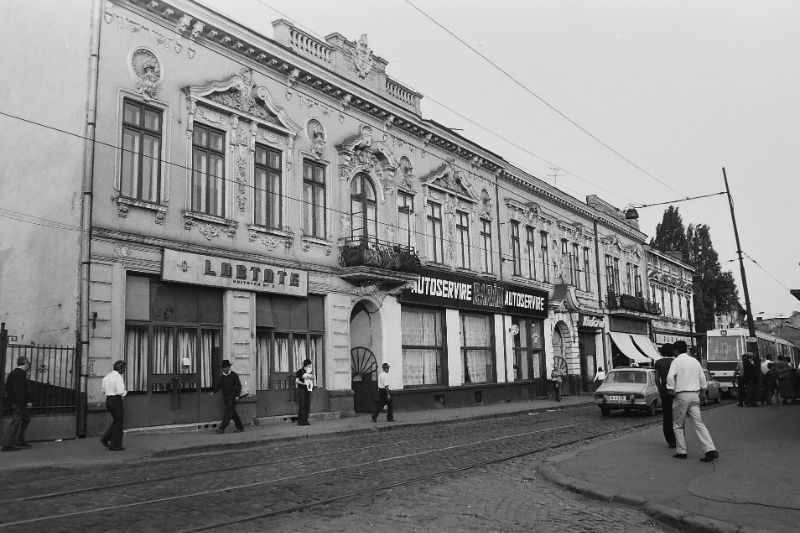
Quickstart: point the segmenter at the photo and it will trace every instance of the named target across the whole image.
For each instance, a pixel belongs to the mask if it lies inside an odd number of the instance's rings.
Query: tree
[[[656,227],[655,238],[650,240],[650,245],[662,252],[678,252],[683,260],[687,261],[688,248],[686,231],[678,208],[670,205],[663,215],[662,220]]]

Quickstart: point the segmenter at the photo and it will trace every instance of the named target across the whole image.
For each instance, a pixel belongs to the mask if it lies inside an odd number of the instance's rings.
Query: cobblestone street
[[[588,439],[607,439],[637,427],[656,423],[658,419],[636,415],[601,418],[594,406],[559,411],[532,413],[439,425],[399,427],[388,431],[314,437],[301,441],[268,443],[231,452],[198,454],[142,462],[109,469],[15,472],[0,480],[7,489],[0,515],[0,529],[11,531],[195,531],[199,530],[290,531],[300,527],[307,531],[604,531],[666,531],[635,509],[605,504],[568,492],[539,477],[535,466],[549,455],[583,445]]]

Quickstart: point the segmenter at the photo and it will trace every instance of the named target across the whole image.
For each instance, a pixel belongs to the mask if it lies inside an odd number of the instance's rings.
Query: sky
[[[372,52],[388,61],[387,75],[423,94],[422,115],[442,123],[525,170],[581,200],[594,193],[618,207],[653,204],[724,191],[723,166],[726,171],[734,203],[753,315],[766,317],[787,316],[800,309],[800,302],[788,292],[800,286],[800,97],[800,2],[789,0],[712,0],[708,1],[592,0],[201,0],[208,5],[270,38],[273,19],[284,18],[319,37],[337,32],[354,41],[366,32]],[[707,224],[723,270],[731,270],[738,282],[741,304],[745,305],[730,210],[724,194],[676,203],[685,224]],[[667,205],[639,208],[640,228],[652,237]]]

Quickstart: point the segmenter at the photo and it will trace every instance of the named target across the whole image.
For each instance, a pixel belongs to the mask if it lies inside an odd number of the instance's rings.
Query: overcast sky
[[[800,2],[790,0],[646,1],[552,0],[486,1],[450,0],[203,0],[207,4],[271,38],[273,19],[286,18],[321,37],[336,31],[353,41],[366,32],[372,52],[388,61],[387,74],[423,94],[422,115],[462,130],[464,135],[581,200],[594,193],[623,209],[628,204],[647,204],[724,191],[722,167],[726,169],[735,205],[753,312],[768,317],[800,311],[800,303],[789,294],[789,288],[800,288],[800,43]],[[675,204],[686,223],[708,224],[723,270],[731,270],[740,281],[732,223],[725,195]],[[651,237],[667,206],[639,209],[641,228]],[[419,8],[516,79],[521,87],[413,7]]]

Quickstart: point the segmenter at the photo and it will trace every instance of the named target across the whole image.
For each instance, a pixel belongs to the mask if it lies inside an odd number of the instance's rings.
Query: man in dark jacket
[[[659,392],[662,405],[662,417],[663,433],[669,448],[676,448],[676,443],[673,425],[672,408],[673,398],[666,385],[667,378],[671,364],[674,360],[674,352],[672,344],[666,343],[661,346],[660,350],[662,358],[655,362],[656,381]]]
[[[236,403],[239,399],[241,395],[241,382],[237,374],[231,370],[231,363],[227,360],[223,360],[221,364],[222,372],[212,393],[212,397],[217,392],[222,391],[224,406],[224,411],[223,418],[216,432],[220,434],[224,433],[227,426],[232,419],[235,425],[235,431],[240,432],[244,431],[244,427],[240,418],[236,410]]]
[[[30,415],[27,408],[33,407],[29,396],[27,372],[30,366],[28,359],[24,356],[18,356],[17,361],[17,368],[10,372],[6,382],[6,392],[12,411],[12,418],[6,431],[2,444],[2,451],[12,451],[31,446],[25,441],[25,434],[30,422]]]
[[[760,364],[757,357],[752,354],[746,354],[749,356],[744,359],[743,366],[743,375],[747,392],[747,396],[745,402],[748,407],[757,407],[758,394],[760,377]]]

